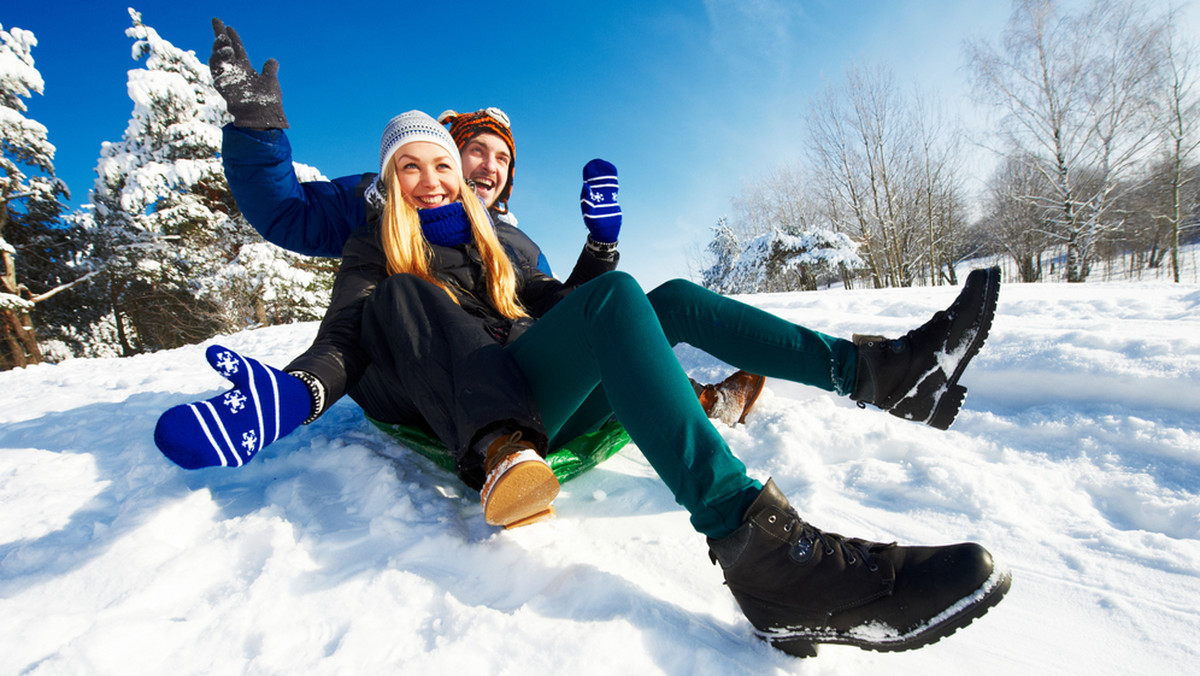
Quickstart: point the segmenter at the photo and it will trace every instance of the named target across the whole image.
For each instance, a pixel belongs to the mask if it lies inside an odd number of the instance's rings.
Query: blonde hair
[[[421,229],[418,211],[402,197],[399,179],[393,163],[389,162],[384,169],[384,181],[387,188],[386,204],[382,216],[382,244],[389,274],[412,274],[444,290],[458,304],[458,299],[445,283],[433,275],[432,268],[432,250]],[[496,310],[509,319],[529,316],[516,297],[516,273],[500,241],[482,204],[459,173],[459,195],[471,226],[473,238],[482,258],[486,283],[491,303]]]

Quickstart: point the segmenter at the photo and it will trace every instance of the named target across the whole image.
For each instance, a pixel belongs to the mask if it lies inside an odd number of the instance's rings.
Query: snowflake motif
[[[257,446],[257,434],[252,430],[243,433],[242,438],[242,445],[246,451],[253,451]]]
[[[239,363],[231,352],[226,351],[219,354],[216,361],[216,367],[222,375],[227,377],[239,371]]]
[[[590,191],[590,200],[594,203],[600,203],[604,202],[604,194],[594,191]]]
[[[224,396],[223,401],[231,414],[236,414],[245,408],[247,397],[240,390],[231,390]]]

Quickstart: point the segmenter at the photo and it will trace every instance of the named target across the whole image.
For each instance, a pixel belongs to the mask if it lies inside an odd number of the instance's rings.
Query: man
[[[255,71],[236,32],[214,17],[213,26],[216,37],[209,66],[216,86],[234,120],[223,128],[222,155],[226,176],[233,194],[245,218],[269,242],[303,255],[339,257],[350,232],[368,223],[378,206],[374,173],[357,174],[326,181],[300,183],[293,170],[290,144],[283,130],[289,127],[283,111],[275,59],[267,60],[261,74]],[[508,117],[497,108],[489,108],[465,115],[446,110],[438,120],[448,124],[462,156],[464,177],[476,183],[476,190],[495,221],[517,225],[507,210],[515,164],[515,150]],[[614,228],[589,225],[590,236],[574,275],[588,279],[616,267],[619,220]],[[548,264],[538,248],[539,267],[549,273]]]
[[[222,153],[225,173],[232,192],[246,220],[269,242],[303,255],[338,257],[350,233],[377,217],[382,204],[373,173],[353,175],[326,181],[301,183],[295,175],[290,145],[283,130],[289,126],[282,107],[277,61],[269,58],[260,73],[255,71],[236,31],[213,18],[215,38],[210,64],[215,87],[225,100],[234,121],[224,127]],[[447,125],[461,153],[463,176],[471,181],[495,222],[517,225],[508,208],[515,167],[515,148],[508,116],[492,106],[469,114],[446,111],[437,120]],[[739,371],[718,385],[692,383],[707,413],[731,426],[743,421],[764,386],[763,377]],[[619,209],[615,218],[584,218],[590,234],[567,282],[567,286],[577,286],[618,267]],[[532,256],[540,270],[552,275],[548,260],[533,241],[522,235],[518,254]],[[615,198],[615,176],[612,189]]]

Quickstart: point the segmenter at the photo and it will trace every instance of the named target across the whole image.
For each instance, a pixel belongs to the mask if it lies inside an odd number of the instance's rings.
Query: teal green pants
[[[724,537],[740,526],[744,512],[761,490],[761,483],[751,478],[706,416],[671,347],[683,341],[735,367],[771,377],[783,378],[843,394],[853,388],[856,350],[851,343],[792,324],[769,313],[709,291],[689,282],[676,279],[646,294],[630,275],[612,271],[577,289],[507,347],[528,380],[552,446],[615,415],[681,505],[689,511],[694,528],[712,538]]]

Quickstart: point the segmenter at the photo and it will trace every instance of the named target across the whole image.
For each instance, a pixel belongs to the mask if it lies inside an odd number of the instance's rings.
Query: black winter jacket
[[[326,408],[350,390],[369,364],[369,358],[360,345],[363,310],[367,299],[378,284],[388,276],[380,235],[379,224],[375,222],[352,233],[342,253],[342,263],[336,278],[331,303],[312,347],[286,367],[286,371],[305,371],[316,376],[326,388]],[[543,273],[537,266],[540,250],[521,230],[502,223],[494,227],[516,270],[518,299],[535,320],[543,315],[574,288],[614,268],[616,262],[605,262],[583,251],[571,276],[565,283]],[[479,330],[506,345],[532,323],[534,319],[511,320],[502,316],[488,303],[480,254],[473,243],[452,247],[431,245],[433,256],[432,272],[452,289],[464,311],[478,319]]]

